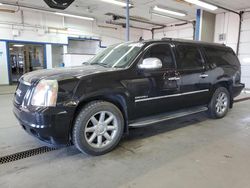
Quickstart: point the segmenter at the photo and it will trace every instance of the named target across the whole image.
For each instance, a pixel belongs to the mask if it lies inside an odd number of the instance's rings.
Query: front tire
[[[209,113],[210,117],[217,119],[219,118],[223,118],[227,113],[229,109],[230,101],[230,95],[228,91],[225,87],[220,87],[215,90],[215,91],[208,107],[209,107]]]
[[[103,101],[93,101],[88,104],[81,110],[76,119],[73,129],[73,142],[77,149],[83,152],[91,155],[95,155],[95,156],[104,154],[112,150],[116,147],[120,140],[123,134],[124,126],[124,121],[123,116],[120,110],[116,106],[111,103]]]

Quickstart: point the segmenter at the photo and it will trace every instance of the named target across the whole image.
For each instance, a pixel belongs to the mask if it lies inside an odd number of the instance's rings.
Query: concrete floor
[[[201,188],[250,188],[250,182],[250,101],[243,101],[245,102],[236,103],[234,107],[224,119],[216,120],[208,119],[203,113],[162,123],[154,126],[130,130],[130,136],[122,140],[118,148],[106,155],[98,157],[92,157],[79,153],[73,146],[53,151],[21,160],[0,165],[0,188],[35,188],[51,187],[56,188],[69,187],[73,188],[78,187],[92,187],[109,188],[124,187],[128,188],[135,187],[160,187],[164,188],[168,187],[175,188],[182,187]],[[3,93],[0,97],[0,156],[42,146],[42,144],[22,130],[18,125],[11,111],[12,95]]]

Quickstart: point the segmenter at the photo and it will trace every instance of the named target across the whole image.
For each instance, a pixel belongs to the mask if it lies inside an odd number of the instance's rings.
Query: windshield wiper
[[[89,63],[87,62],[83,62],[82,65],[89,65]]]
[[[89,65],[99,65],[104,67],[109,68],[109,65],[107,64],[96,62],[97,63],[92,63]]]

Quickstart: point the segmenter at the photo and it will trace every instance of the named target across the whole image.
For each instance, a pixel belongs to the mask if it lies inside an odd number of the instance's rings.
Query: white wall
[[[28,10],[23,10],[23,21],[21,18],[21,12],[13,13],[7,13],[1,12],[0,15],[1,18],[0,23],[0,39],[17,40],[41,42],[52,43],[61,43],[68,44],[68,36],[77,37],[94,37],[99,38],[103,41],[103,45],[108,45],[124,41],[125,39],[125,29],[120,27],[116,30],[111,29],[107,28],[98,28],[96,21],[92,22],[88,21],[71,18],[65,18],[64,22],[62,16],[50,14],[51,13],[36,12]],[[135,29],[131,29],[131,40],[138,40],[142,34],[142,30]],[[19,30],[20,34],[19,36],[13,36],[13,30]]]
[[[227,45],[228,46],[232,47],[235,52],[236,50],[237,42],[238,38],[239,22],[239,16],[233,13],[222,13],[216,15],[215,33],[214,36],[214,42],[219,43],[223,43]],[[226,34],[225,40],[220,41],[219,39],[219,35],[221,34]]]
[[[214,41],[219,43],[223,43],[233,48],[234,52],[236,49],[238,38],[239,20],[239,16],[235,14],[231,13],[221,13],[223,14],[218,14],[216,15],[216,19],[215,36]],[[244,13],[243,18],[241,33],[241,37],[239,49],[239,56],[238,56],[241,63],[242,75],[242,82],[246,84],[246,88],[250,89],[250,13]],[[226,34],[226,37],[224,41],[219,41],[219,34],[224,34],[222,33]]]
[[[49,69],[53,68],[52,63],[53,65],[52,58],[52,48],[51,44],[46,44],[46,58],[47,68]]]
[[[6,43],[5,42],[1,42],[0,40],[0,84],[9,84],[8,71],[8,66],[6,62],[7,62],[6,46]]]
[[[65,67],[77,66],[82,65],[82,63],[86,62],[91,59],[94,55],[88,55],[76,54],[72,55],[68,54],[66,54],[65,53],[64,58]]]
[[[242,28],[241,32],[241,36],[239,52],[239,58],[241,62],[242,68],[242,82],[246,83],[246,88],[249,88],[250,90],[250,13],[245,13],[243,16]]]
[[[63,44],[67,45],[68,41],[68,37],[82,37],[80,38],[88,37],[100,39],[102,40],[102,45],[107,46],[117,43],[125,41],[125,29],[120,27],[116,30],[105,28],[99,28],[97,21],[92,22],[71,18],[66,18],[63,20],[64,17],[48,13],[24,9],[23,12],[23,20],[21,15],[21,11],[14,13],[10,13],[0,12],[0,40],[10,40],[25,41],[36,42],[49,43],[46,45],[47,63],[48,68],[52,68],[53,63],[52,62],[53,56],[51,47],[51,43]],[[1,59],[1,66],[0,84],[8,84],[8,71],[2,68],[3,67],[7,67],[6,50],[4,47],[4,53]],[[142,35],[142,30],[135,29],[131,29],[131,40],[138,40]],[[81,56],[77,56],[84,59],[78,61],[81,62],[85,60],[85,57]]]
[[[192,40],[193,38],[193,28],[192,24],[186,24],[188,25],[178,26],[168,27],[160,30],[156,30],[154,35],[154,39],[160,39],[164,37],[173,38],[188,39]],[[143,38],[146,39],[152,39],[152,35],[150,31],[143,31]]]

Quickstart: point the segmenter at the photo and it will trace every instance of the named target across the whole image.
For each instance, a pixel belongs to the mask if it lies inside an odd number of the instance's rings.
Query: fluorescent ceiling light
[[[174,19],[170,17],[165,15],[153,12],[152,11],[152,15],[153,15],[166,18],[172,19]]]
[[[85,20],[94,21],[94,18],[81,16],[69,14],[57,12],[54,13],[57,15],[68,17],[76,18]]]
[[[250,63],[250,58],[244,58],[243,61],[245,63]]]
[[[125,2],[123,2],[115,0],[100,0],[107,3],[109,3],[120,6],[125,7],[127,6],[127,3]],[[133,6],[131,5],[133,4],[129,4],[129,7]]]
[[[218,7],[208,3],[202,1],[196,0],[185,0],[186,2],[191,3],[204,8],[214,11],[214,10],[218,9]]]
[[[13,47],[24,47],[24,45],[22,44],[14,44]]]
[[[157,6],[156,6],[152,9],[156,11],[165,13],[177,16],[182,16],[183,17],[187,15],[184,13],[179,12],[171,10],[169,10],[165,8],[161,8]]]

